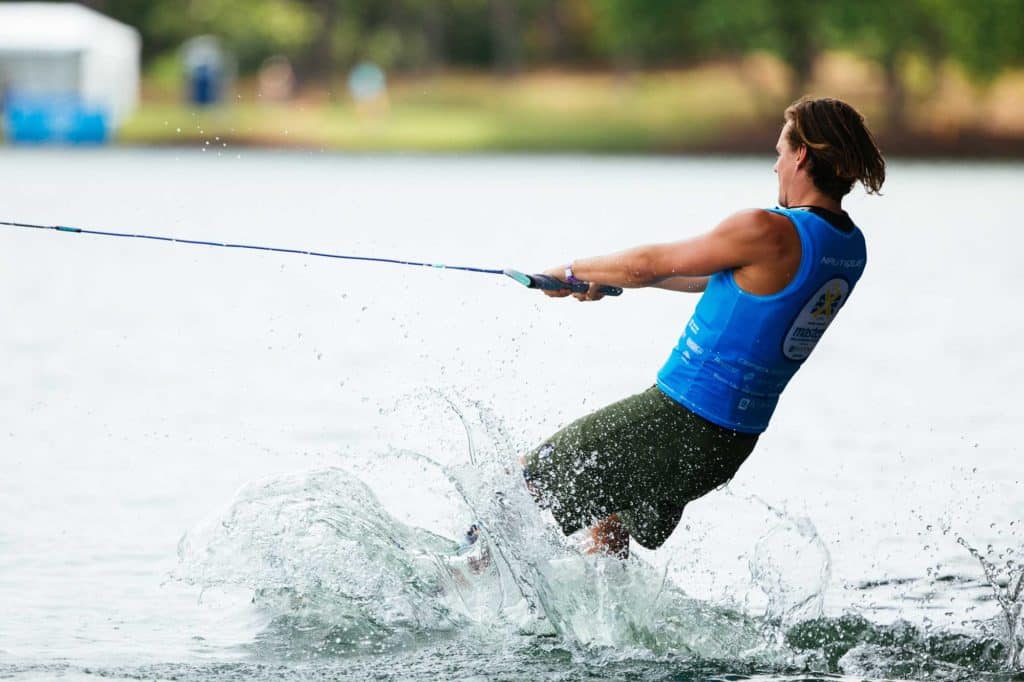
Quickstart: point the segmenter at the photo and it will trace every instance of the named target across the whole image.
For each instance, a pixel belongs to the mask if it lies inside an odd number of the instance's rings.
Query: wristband
[[[565,267],[565,271],[564,273],[566,282],[570,284],[577,284],[583,281],[578,279],[574,276],[572,263],[571,262]]]

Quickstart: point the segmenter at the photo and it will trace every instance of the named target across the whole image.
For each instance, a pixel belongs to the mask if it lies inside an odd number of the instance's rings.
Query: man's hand
[[[596,301],[604,298],[605,294],[599,290],[601,285],[591,282],[588,291],[584,292],[573,292],[566,284],[566,288],[557,290],[544,290],[544,294],[550,297],[561,298],[571,295],[579,301]],[[547,269],[543,274],[553,278],[561,282],[565,282],[565,266]]]
[[[583,302],[590,301],[597,301],[603,299],[607,295],[600,290],[601,285],[597,283],[590,283],[589,289],[585,292],[577,293],[573,293],[573,296],[578,300]]]
[[[545,270],[542,274],[553,278],[561,282],[565,282],[565,266],[560,267],[556,267]],[[557,298],[562,298],[568,296],[573,293],[566,283],[566,288],[555,290],[542,290],[546,296]]]

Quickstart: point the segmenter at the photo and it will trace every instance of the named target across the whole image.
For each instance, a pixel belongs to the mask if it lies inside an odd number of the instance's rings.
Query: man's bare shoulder
[[[737,211],[721,222],[716,229],[742,239],[758,241],[766,239],[776,240],[789,238],[793,233],[794,228],[791,222],[786,216],[761,208],[753,208]]]

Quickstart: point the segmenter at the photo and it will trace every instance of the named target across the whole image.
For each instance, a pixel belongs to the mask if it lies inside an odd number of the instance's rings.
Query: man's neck
[[[843,211],[840,201],[819,192],[809,192],[800,194],[795,197],[787,197],[787,207],[816,206],[835,213],[842,213]]]

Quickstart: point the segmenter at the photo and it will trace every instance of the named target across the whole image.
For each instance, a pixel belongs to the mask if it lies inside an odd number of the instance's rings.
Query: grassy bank
[[[248,145],[359,151],[571,151],[605,153],[665,153],[691,151],[769,153],[787,96],[786,71],[768,57],[753,57],[738,63],[716,64],[664,72],[634,74],[543,72],[505,79],[483,74],[450,73],[429,77],[401,79],[392,84],[386,97],[368,106],[357,106],[344,94],[333,96],[324,89],[310,89],[286,103],[263,101],[253,82],[244,81],[237,85],[229,104],[213,109],[199,109],[183,104],[172,85],[147,82],[141,109],[118,135],[124,143],[199,146],[211,149]],[[912,98],[907,129],[890,141],[919,154],[967,146],[967,152],[983,138],[997,151],[1004,141],[1024,154],[1024,78],[1009,75],[987,90],[984,99],[954,71],[932,85],[932,96]],[[822,64],[813,92],[844,97],[863,110],[884,136],[883,94],[878,76],[868,65],[835,55]],[[335,92],[345,93],[342,82]]]

